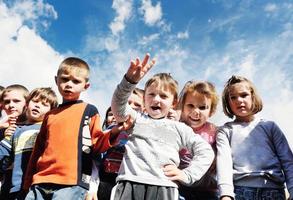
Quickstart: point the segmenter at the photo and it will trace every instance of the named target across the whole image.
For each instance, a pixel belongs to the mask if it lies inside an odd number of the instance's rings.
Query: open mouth
[[[32,113],[38,114],[39,112],[40,111],[36,109],[32,109]]]
[[[156,111],[162,109],[158,106],[151,106],[152,110]]]

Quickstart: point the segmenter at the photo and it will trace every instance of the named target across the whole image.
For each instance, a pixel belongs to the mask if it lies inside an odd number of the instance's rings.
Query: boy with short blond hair
[[[21,191],[24,175],[37,135],[41,126],[42,121],[46,113],[50,110],[58,106],[57,97],[54,91],[50,88],[37,88],[32,91],[28,97],[27,102],[26,116],[27,120],[25,122],[22,126],[18,126],[10,138],[4,138],[0,143],[0,169],[1,173],[5,173],[6,171],[11,165],[13,163],[12,167],[12,171],[11,186],[9,189],[9,195],[5,199],[11,200],[17,199],[19,200],[24,199],[24,195]]]
[[[132,91],[136,85],[144,76],[154,64],[154,60],[149,63],[149,55],[147,54],[142,62],[138,58],[134,61],[132,61],[128,70],[121,82],[117,87],[113,95],[111,107],[115,117],[118,122],[122,122],[130,116],[133,121],[133,127],[126,131],[129,135],[128,140],[125,146],[126,150],[118,173],[117,184],[112,190],[111,199],[118,200],[142,199],[147,200],[159,199],[164,200],[178,199],[178,190],[177,181],[188,185],[193,183],[201,178],[208,169],[213,161],[214,155],[213,151],[209,144],[199,136],[194,134],[191,128],[180,122],[167,119],[167,116],[170,109],[176,106],[178,98],[178,87],[177,83],[170,74],[164,73],[156,74],[145,84],[144,105],[146,113],[141,113],[137,112],[130,107],[127,102]],[[189,149],[193,156],[190,166],[182,170],[178,169],[179,161],[179,150],[184,147]],[[178,170],[177,177],[170,173],[175,167]]]
[[[0,140],[2,140],[6,135],[5,136],[5,131],[10,137],[11,133],[15,130],[15,124],[17,123],[21,123],[25,120],[25,116],[26,100],[29,94],[29,92],[27,88],[22,85],[18,84],[14,84],[6,87],[2,92],[0,96],[0,103],[3,109],[7,115],[5,120],[1,120],[0,127]]]
[[[59,91],[63,99],[63,103],[57,108],[49,112],[46,116],[44,120],[39,134],[29,163],[24,186],[24,189],[30,189],[26,199],[46,199],[53,196],[57,199],[84,199],[87,189],[88,189],[92,166],[91,153],[99,153],[107,150],[115,139],[117,133],[113,129],[106,133],[102,133],[100,125],[100,117],[97,108],[90,104],[84,102],[79,99],[81,92],[85,91],[90,86],[89,79],[90,70],[88,64],[80,58],[70,57],[64,60],[60,65],[55,80]]]
[[[4,138],[9,139],[15,130],[18,124],[22,124],[25,120],[26,100],[29,94],[28,90],[25,86],[18,84],[13,84],[6,87],[2,92],[0,99],[0,103],[4,112],[6,113],[6,116],[1,120],[0,125],[0,141],[4,139]],[[5,175],[0,173],[2,185],[1,186],[1,190],[0,199],[6,199],[6,197],[9,193],[9,189],[11,184],[10,180],[11,178],[11,170],[7,170]],[[6,176],[3,181],[1,176]]]

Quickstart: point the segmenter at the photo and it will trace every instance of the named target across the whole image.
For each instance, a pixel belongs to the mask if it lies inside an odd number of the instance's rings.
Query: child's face
[[[195,129],[201,128],[207,121],[209,119],[211,111],[211,99],[206,97],[206,96],[197,92],[187,93],[186,98],[184,104],[182,107],[181,117],[181,121],[185,123],[192,128]]]
[[[158,87],[157,83],[152,83],[151,85],[146,88],[144,99],[146,113],[147,112],[152,118],[157,119],[165,117],[166,117],[170,109],[174,107],[174,96],[171,92],[170,90],[167,90],[163,88]]]
[[[14,90],[12,90],[4,93],[3,100],[2,108],[6,113],[8,115],[19,116],[22,114],[26,106],[26,101],[24,95],[22,91]]]
[[[250,88],[248,84],[244,82],[239,82],[241,83],[232,84],[234,85],[230,86],[229,97],[229,104],[232,111],[236,117],[238,119],[242,119],[244,120],[250,118],[253,114],[251,110],[252,110],[252,98]]]
[[[28,122],[32,123],[37,122],[39,122],[43,120],[45,115],[49,110],[50,112],[51,106],[49,102],[47,102],[43,101],[36,98],[34,98],[30,100],[28,104],[26,114]]]
[[[128,100],[128,104],[135,110],[141,112],[143,111],[143,97],[136,94],[132,93],[129,98]]]
[[[81,92],[85,90],[89,87],[89,84],[90,83],[86,82],[85,75],[79,71],[75,70],[72,71],[68,73],[60,73],[55,79],[59,91],[63,98],[63,101],[71,101],[78,100]]]
[[[112,112],[113,111],[109,111],[107,115],[107,120],[106,118],[107,122],[107,126],[113,125],[116,124],[116,120]]]

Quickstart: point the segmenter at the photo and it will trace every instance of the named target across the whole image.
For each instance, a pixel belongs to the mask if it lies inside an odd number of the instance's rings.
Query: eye
[[[237,97],[233,95],[234,96],[230,96],[231,101],[232,100],[235,100]]]
[[[190,109],[193,109],[194,107],[194,105],[192,104],[186,104],[186,107]]]
[[[197,107],[201,110],[209,109],[208,108],[208,106],[205,105]]]
[[[10,100],[4,100],[3,103],[5,105],[9,104],[10,102]]]
[[[68,82],[70,80],[66,77],[62,77],[59,79],[63,82]]]
[[[155,93],[149,93],[148,96],[154,97],[155,95]]]
[[[74,79],[72,82],[75,84],[80,84],[82,82],[80,80]]]
[[[163,99],[165,99],[169,97],[165,94],[161,94],[160,97]]]
[[[245,94],[241,94],[240,97],[245,98],[249,96],[249,94],[247,93],[243,93]]]
[[[137,107],[141,107],[141,105],[137,103],[135,103],[133,104]]]

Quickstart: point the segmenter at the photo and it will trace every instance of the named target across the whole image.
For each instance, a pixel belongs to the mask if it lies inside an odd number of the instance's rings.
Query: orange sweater
[[[104,152],[111,146],[109,140],[109,132],[104,134],[101,130],[100,123],[100,118],[97,110],[95,106],[78,101],[76,101],[61,105],[47,114],[43,122],[40,132],[37,137],[34,149],[28,166],[24,185],[24,189],[27,190],[31,184],[49,183],[67,185],[78,185],[88,189],[92,166],[91,157],[92,153]]]

